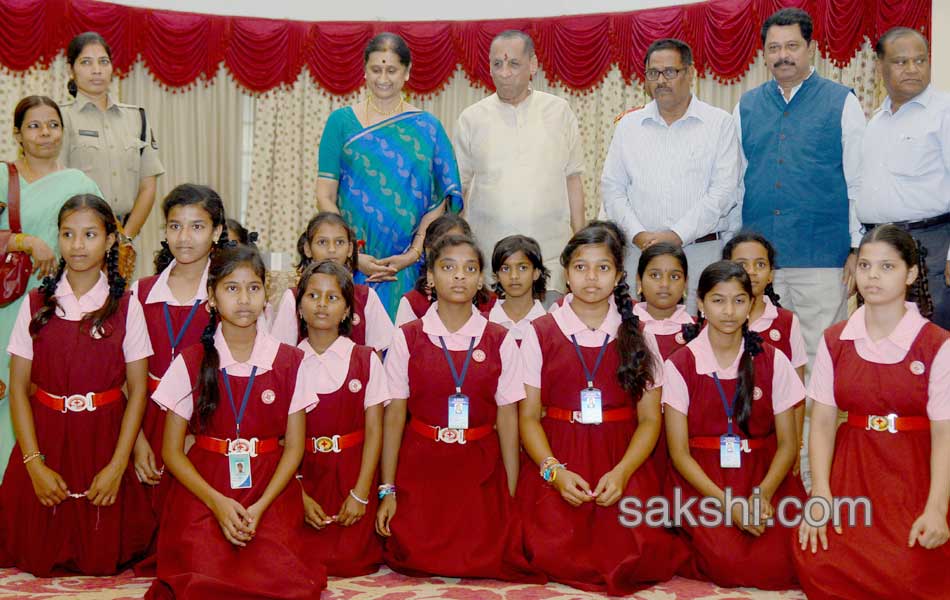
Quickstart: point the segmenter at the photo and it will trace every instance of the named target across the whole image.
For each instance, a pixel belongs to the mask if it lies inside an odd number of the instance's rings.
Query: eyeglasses
[[[686,71],[686,68],[677,69],[672,67],[668,67],[661,70],[651,68],[645,71],[645,76],[647,80],[652,81],[658,80],[660,75],[662,74],[666,80],[671,81],[676,79],[682,72]]]

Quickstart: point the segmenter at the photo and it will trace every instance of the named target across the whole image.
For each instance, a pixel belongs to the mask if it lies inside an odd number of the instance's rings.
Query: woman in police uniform
[[[61,160],[66,166],[80,169],[97,183],[105,199],[123,222],[126,235],[134,238],[144,226],[154,202],[157,177],[165,172],[158,156],[158,144],[143,108],[133,105],[118,103],[109,92],[113,71],[110,48],[102,36],[94,32],[85,32],[73,38],[66,51],[70,74],[69,91],[74,99],[63,103],[64,130]]]

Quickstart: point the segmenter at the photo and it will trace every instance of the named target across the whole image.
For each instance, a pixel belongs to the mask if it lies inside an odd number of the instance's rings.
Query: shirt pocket
[[[69,166],[80,170],[87,173],[93,172],[98,168],[100,168],[105,157],[101,135],[97,136],[93,136],[78,134],[75,137],[75,142],[69,149]]]
[[[933,151],[930,147],[931,140],[929,135],[924,133],[915,135],[901,134],[897,141],[887,150],[886,165],[889,172],[896,176],[912,177],[921,175],[928,169],[928,157]]]
[[[137,176],[141,169],[142,157],[146,144],[147,143],[136,138],[123,146],[123,160],[124,168]]]

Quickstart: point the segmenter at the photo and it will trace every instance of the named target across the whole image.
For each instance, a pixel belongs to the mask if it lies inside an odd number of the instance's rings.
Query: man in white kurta
[[[531,38],[522,32],[508,31],[496,37],[490,48],[490,66],[496,93],[467,108],[461,115],[456,129],[454,143],[465,199],[465,214],[480,247],[489,261],[495,244],[507,235],[522,234],[536,239],[541,248],[545,264],[550,270],[549,289],[563,290],[564,278],[559,256],[573,232],[584,226],[584,198],[581,177],[584,172],[584,157],[576,118],[565,99],[531,89],[530,80],[538,65]]]

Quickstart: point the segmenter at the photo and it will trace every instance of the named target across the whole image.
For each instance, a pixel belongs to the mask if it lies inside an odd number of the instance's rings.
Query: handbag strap
[[[20,219],[20,194],[19,175],[14,162],[8,162],[8,192],[7,196],[8,202],[10,232],[14,233],[22,233]]]

